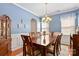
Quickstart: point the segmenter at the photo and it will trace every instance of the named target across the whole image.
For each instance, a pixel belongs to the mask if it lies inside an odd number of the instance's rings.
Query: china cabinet
[[[1,16],[0,17],[0,56],[3,56],[9,53],[10,51],[11,53],[11,21],[9,17],[5,15]]]

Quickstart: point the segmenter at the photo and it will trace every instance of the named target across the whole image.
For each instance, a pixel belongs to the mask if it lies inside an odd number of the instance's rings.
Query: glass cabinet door
[[[3,22],[1,18],[0,20],[0,38],[4,37],[3,36],[3,27],[2,24],[3,26],[2,22]]]
[[[3,38],[8,39],[6,38],[11,37],[11,31],[10,33],[11,29],[11,25],[9,24],[11,24],[10,20],[8,16],[1,16],[0,19],[0,38]]]
[[[8,18],[7,23],[7,37],[10,37],[10,20]]]
[[[5,19],[3,22],[3,37],[6,38],[7,38],[7,37],[6,33],[7,35],[6,31],[7,33],[6,29],[7,31],[6,25],[7,27],[7,23]]]

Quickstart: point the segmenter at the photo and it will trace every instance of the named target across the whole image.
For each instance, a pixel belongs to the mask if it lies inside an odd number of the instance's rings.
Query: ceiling
[[[73,10],[79,8],[79,3],[47,3],[47,14],[49,15],[53,15],[58,13],[65,12],[66,10],[66,12],[70,10]],[[18,3],[15,5],[17,5],[22,8],[40,17],[40,16],[44,16],[45,14],[45,4],[43,3]]]

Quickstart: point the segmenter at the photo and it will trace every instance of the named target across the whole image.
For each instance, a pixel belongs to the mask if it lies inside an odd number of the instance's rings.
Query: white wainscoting
[[[70,45],[70,35],[63,35],[61,39],[61,44],[63,44]]]
[[[11,43],[11,47],[12,51],[16,50],[16,49],[24,47],[23,46],[23,42],[21,36],[21,34],[26,35],[26,33],[22,33],[20,34],[11,34],[12,42]]]

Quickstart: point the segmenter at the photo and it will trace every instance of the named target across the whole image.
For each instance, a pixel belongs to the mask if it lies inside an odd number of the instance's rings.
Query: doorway
[[[31,22],[31,32],[37,32],[37,21],[34,19],[32,19]]]

